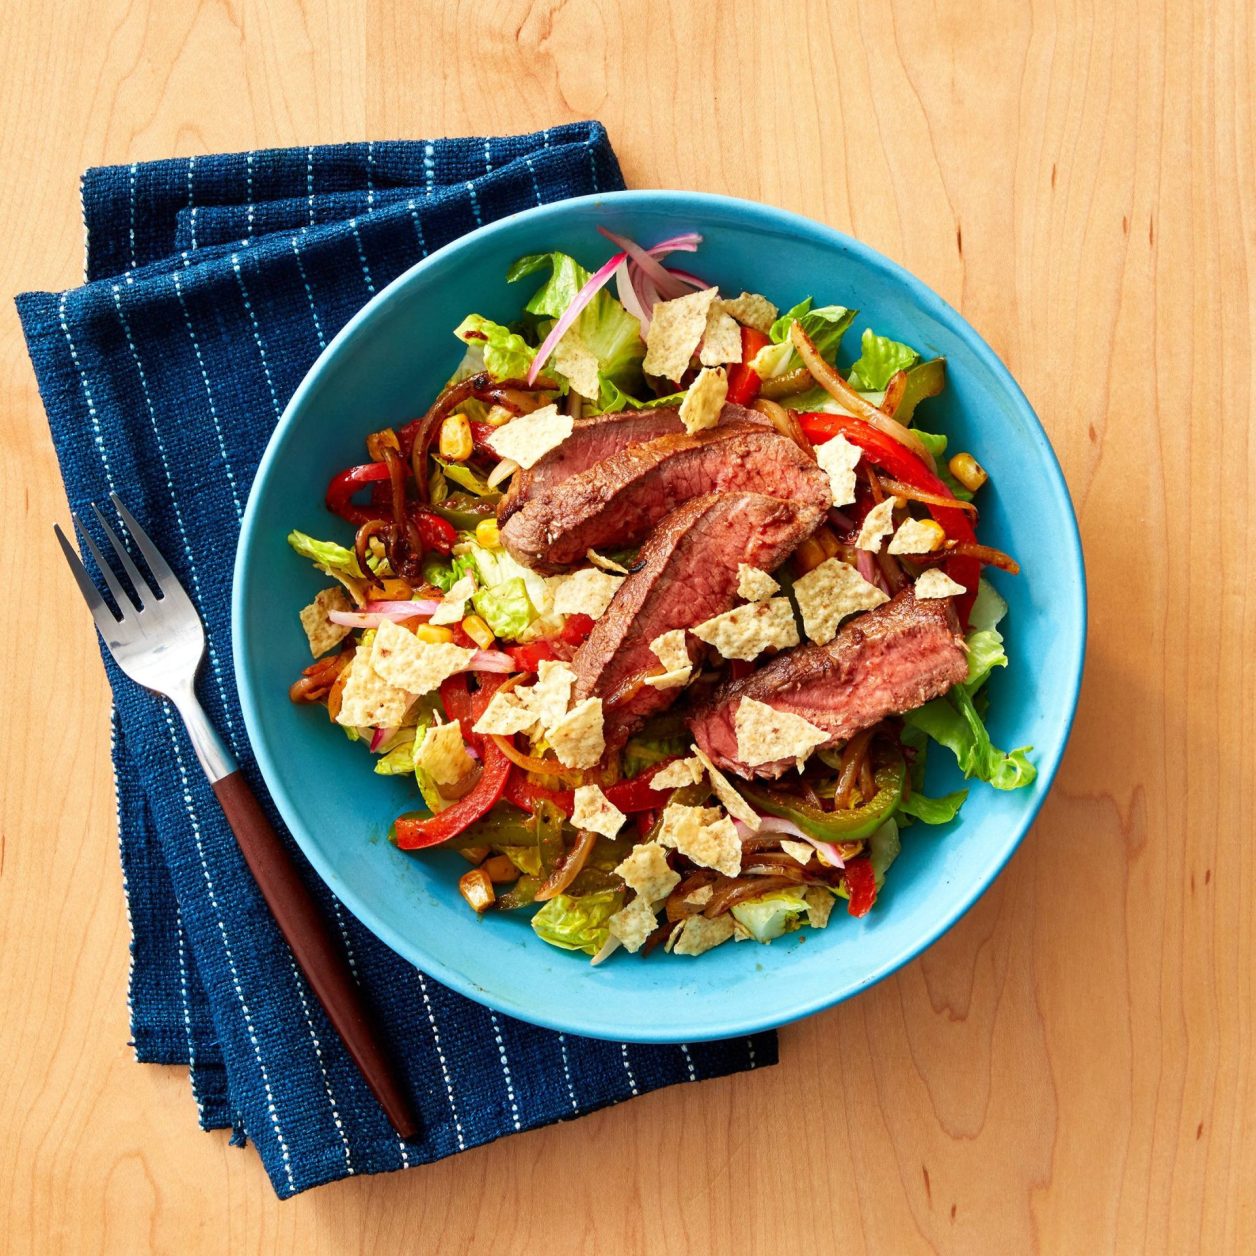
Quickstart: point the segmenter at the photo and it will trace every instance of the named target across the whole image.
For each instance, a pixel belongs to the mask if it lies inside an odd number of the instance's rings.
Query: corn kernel
[[[824,562],[828,556],[825,552],[822,544],[813,537],[809,537],[795,550],[794,561],[800,574],[806,574]]]
[[[492,630],[483,618],[473,613],[462,620],[462,628],[473,641],[482,649],[490,649],[494,643],[495,638]]]
[[[449,627],[424,624],[416,628],[416,635],[420,641],[434,644],[453,642],[453,632]]]
[[[485,861],[490,852],[490,848],[485,845],[478,845],[465,847],[458,852],[469,862],[473,865],[479,865]]]
[[[465,414],[458,412],[445,418],[441,426],[438,445],[440,456],[447,461],[461,462],[469,458],[473,450],[473,441],[469,422]]]
[[[486,423],[494,428],[501,427],[515,417],[512,411],[501,405],[493,404],[487,412],[485,419]]]
[[[459,890],[466,901],[476,912],[482,912],[493,904],[496,897],[492,882],[487,872],[482,868],[474,868],[463,875],[459,880]]]
[[[501,546],[500,531],[497,519],[488,518],[480,521],[476,526],[475,535],[477,543],[484,548],[494,549]]]
[[[823,524],[812,536],[821,547],[826,559],[836,556],[840,551],[840,544],[832,529]]]
[[[968,452],[961,452],[954,455],[949,461],[949,469],[954,478],[970,491],[975,492],[987,482],[988,476],[986,472]]]
[[[486,860],[482,866],[482,870],[487,874],[493,883],[504,883],[516,881],[520,874],[518,869],[508,856],[499,854]]]

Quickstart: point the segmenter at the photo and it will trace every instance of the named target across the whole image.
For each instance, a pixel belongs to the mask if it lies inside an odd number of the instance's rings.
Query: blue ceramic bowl
[[[960,918],[1002,868],[1030,826],[1056,773],[1073,718],[1082,669],[1086,624],[1084,570],[1075,519],[1061,471],[1041,425],[1003,364],[960,315],[912,276],[862,244],[812,221],[754,203],[691,193],[642,191],[576,199],[524,212],[473,232],[418,264],[375,297],[328,346],[288,405],[260,465],[245,516],[235,572],[234,631],[237,680],[250,739],[273,799],[308,859],[340,899],[388,945],[444,984],[505,1014],[572,1033],[642,1042],[697,1040],[745,1034],[791,1021],[844,1000],[911,960]],[[326,581],[286,546],[290,528],[347,541],[347,528],[323,509],[322,490],[336,469],[362,460],[366,433],[411,418],[425,407],[461,356],[450,330],[471,310],[509,322],[530,292],[504,282],[508,263],[522,254],[562,249],[592,268],[608,254],[598,224],[647,242],[695,228],[705,240],[690,266],[726,291],[760,290],[784,308],[807,294],[861,309],[850,344],[866,325],[948,361],[949,387],[921,413],[929,425],[952,434],[952,449],[972,449],[992,476],[982,495],[982,537],[1019,558],[1025,574],[995,580],[1011,607],[1005,626],[1011,667],[990,681],[992,737],[1003,747],[1033,744],[1039,773],[1033,788],[1004,794],[976,781],[959,820],[943,828],[912,827],[876,909],[861,921],[836,910],[827,931],[801,931],[770,944],[727,945],[698,959],[618,955],[597,968],[534,937],[525,912],[477,917],[467,909],[454,884],[467,865],[454,853],[401,854],[385,838],[391,819],[417,802],[407,780],[373,775],[371,758],[314,710],[290,704],[286,689],[310,656],[296,613]],[[931,755],[928,785],[937,793],[961,784],[950,755]]]

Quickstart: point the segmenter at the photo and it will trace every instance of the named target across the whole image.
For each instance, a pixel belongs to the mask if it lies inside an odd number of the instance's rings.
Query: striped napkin
[[[207,624],[208,656],[200,687],[204,705],[263,798],[232,681],[229,592],[239,523],[255,469],[275,421],[317,354],[361,305],[417,260],[476,226],[528,206],[624,186],[606,131],[595,121],[510,137],[364,143],[194,157],[89,170],[82,181],[87,283],[66,293],[25,293],[17,303],[71,505],[78,510],[116,490],[149,529],[197,603]],[[409,1082],[424,1124],[421,1138],[403,1145],[392,1133],[294,965],[247,871],[172,710],[122,677],[105,654],[114,693],[113,742],[122,864],[133,934],[130,995],[133,1042],[139,1061],[186,1064],[202,1127],[233,1129],[233,1142],[254,1144],[278,1194],[285,1197],[333,1179],[424,1164],[507,1134],[570,1118],[654,1089],[774,1063],[775,1036],[685,1046],[633,1046],[570,1037],[510,1020],[448,991],[402,960],[365,929],[309,874]]]

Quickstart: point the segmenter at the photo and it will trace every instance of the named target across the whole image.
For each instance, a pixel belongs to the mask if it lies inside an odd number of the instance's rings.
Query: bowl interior
[[[438,980],[509,1015],[576,1033],[641,1041],[693,1040],[734,1035],[776,1025],[837,1002],[881,978],[932,942],[970,906],[1003,865],[1033,819],[1058,765],[1075,708],[1085,637],[1084,577],[1073,512],[1053,452],[1026,400],[992,352],[954,310],[893,264],[836,232],[783,212],[717,197],[643,191],[563,202],[490,225],[427,259],[377,296],[328,348],[297,393],[274,435],[252,490],[236,568],[234,637],[237,676],[249,734],[271,794],[305,854],[347,907],[393,948]],[[994,581],[1011,605],[1005,629],[1012,665],[991,680],[991,736],[1003,747],[1033,744],[1040,777],[1030,789],[1005,794],[975,781],[959,821],[943,828],[911,827],[878,907],[860,922],[837,910],[827,931],[794,933],[771,944],[725,945],[698,960],[620,955],[594,970],[584,957],[555,950],[535,937],[524,914],[473,916],[455,889],[465,862],[452,853],[402,854],[385,837],[394,815],[417,804],[412,783],[373,775],[371,758],[314,710],[292,706],[285,690],[310,657],[296,613],[326,581],[286,546],[289,529],[346,541],[349,529],[321,506],[324,487],[335,470],[362,459],[365,433],[420,414],[461,356],[450,330],[471,310],[509,322],[531,290],[503,280],[509,262],[526,253],[561,249],[593,268],[607,255],[598,223],[645,241],[697,228],[706,239],[692,266],[726,291],[759,290],[784,307],[808,294],[861,309],[847,342],[855,346],[865,325],[949,360],[949,387],[920,411],[921,424],[950,434],[952,450],[971,449],[992,475],[983,495],[982,538],[1016,555],[1025,574]],[[933,754],[927,784],[935,794],[962,783],[948,753]]]

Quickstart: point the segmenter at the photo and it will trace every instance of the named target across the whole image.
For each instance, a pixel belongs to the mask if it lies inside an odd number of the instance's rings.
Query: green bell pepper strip
[[[775,791],[739,782],[739,791],[758,812],[792,821],[809,836],[819,840],[834,843],[859,841],[871,836],[899,807],[906,779],[906,766],[902,755],[896,752],[875,770],[874,776],[877,792],[871,800],[848,810],[825,811]]]
[[[473,532],[478,524],[486,519],[496,518],[496,503],[500,498],[500,493],[493,499],[471,497],[463,492],[450,495],[438,504],[434,503],[429,509],[460,531]]]

